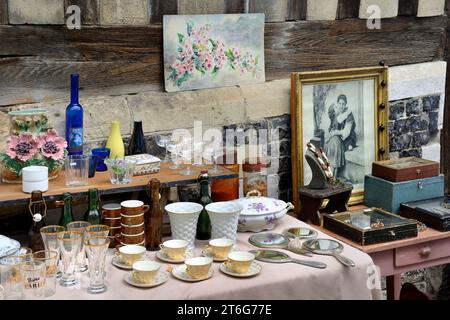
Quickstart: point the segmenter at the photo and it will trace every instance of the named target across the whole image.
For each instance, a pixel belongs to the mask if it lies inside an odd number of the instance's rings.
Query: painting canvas
[[[217,15],[166,15],[163,19],[164,65],[165,89],[169,92],[246,84],[264,83],[265,79],[264,56],[264,14],[219,14]]]

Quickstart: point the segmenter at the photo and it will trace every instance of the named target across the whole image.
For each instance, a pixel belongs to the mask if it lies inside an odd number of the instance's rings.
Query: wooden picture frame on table
[[[372,161],[388,160],[389,150],[388,123],[389,116],[388,95],[388,67],[382,66],[376,67],[291,73],[291,110],[293,201],[297,212],[300,208],[298,189],[309,183],[311,175],[309,167],[305,162],[304,155],[304,149],[308,141],[314,137],[318,138],[330,161],[336,179],[353,183],[353,189],[349,204],[363,203],[364,188],[364,175],[371,173]]]

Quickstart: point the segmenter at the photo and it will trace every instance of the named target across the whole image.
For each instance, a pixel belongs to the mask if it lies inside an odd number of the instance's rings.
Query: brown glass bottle
[[[162,240],[163,213],[160,207],[159,199],[160,183],[158,179],[152,178],[148,184],[148,190],[150,198],[150,207],[149,211],[145,215],[145,225],[146,247],[149,250],[159,250],[159,245],[161,244]]]
[[[41,191],[32,191],[31,196],[29,207],[30,213],[32,217],[32,225],[28,233],[29,245],[30,249],[34,252],[42,250],[46,250],[40,232],[41,228],[45,227],[45,223],[44,218],[46,214],[46,205],[43,199]]]
[[[200,204],[204,207],[198,218],[196,234],[196,239],[201,240],[207,240],[211,238],[211,224],[210,219],[208,213],[205,208],[206,205],[211,204],[212,200],[209,193],[210,183],[210,178],[206,169],[203,169],[198,179],[198,183],[200,184],[200,195],[201,193]]]

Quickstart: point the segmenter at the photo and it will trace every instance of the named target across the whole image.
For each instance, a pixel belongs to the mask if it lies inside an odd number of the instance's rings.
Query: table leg
[[[303,221],[316,225],[320,225],[321,221],[321,218],[319,210],[324,200],[320,198],[313,198],[305,196],[300,194],[300,205],[301,207],[298,218]]]
[[[329,197],[329,201],[327,205],[323,211],[328,213],[332,213],[336,211],[339,212],[343,212],[348,211],[348,207],[347,205],[351,195],[351,190],[349,191],[338,194]]]
[[[388,276],[386,277],[386,281],[387,299],[390,300],[398,300],[400,296],[401,284],[401,276],[400,274],[396,274],[394,275]]]

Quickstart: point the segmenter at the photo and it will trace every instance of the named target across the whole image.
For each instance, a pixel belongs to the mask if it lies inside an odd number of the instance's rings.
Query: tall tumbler
[[[57,263],[59,267],[60,257],[60,249],[59,244],[57,238],[58,233],[62,232],[66,230],[64,227],[57,225],[50,225],[40,229],[40,231],[44,244],[45,250],[50,251],[56,251],[58,254]],[[58,269],[57,274],[57,278],[61,278],[62,274]]]
[[[87,228],[91,225],[91,223],[86,221],[73,221],[75,222],[68,223],[67,226],[67,230],[70,231],[80,232],[82,236],[82,241],[79,254],[77,255],[76,272],[83,272],[87,270],[88,268],[86,258],[86,254],[85,249],[84,242],[86,238],[86,232]]]
[[[21,265],[22,278],[23,282],[23,287],[24,299],[28,300],[41,299],[45,298],[46,269],[45,262],[33,260],[25,262]]]
[[[59,257],[58,251],[50,251],[44,250],[42,251],[38,251],[32,254],[34,261],[41,261],[45,263],[46,269],[45,293],[45,297],[48,297],[54,295],[56,291],[56,278],[57,264]]]
[[[62,272],[61,285],[65,287],[74,285],[78,283],[75,273],[77,258],[78,254],[79,254],[82,242],[82,235],[80,232],[70,231],[66,231],[58,233],[58,240],[62,262]]]
[[[23,292],[22,273],[20,268],[24,261],[23,257],[13,256],[8,256],[0,259],[0,281],[4,289],[3,297],[7,300],[18,300],[23,298]]]
[[[89,269],[90,283],[88,289],[88,293],[95,294],[101,293],[106,291],[105,278],[105,263],[106,253],[109,246],[110,240],[106,237],[93,237],[86,239],[85,245],[89,263]]]
[[[89,167],[89,156],[85,155],[71,155],[65,158],[65,184],[67,187],[71,187],[84,186],[88,185]]]

